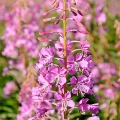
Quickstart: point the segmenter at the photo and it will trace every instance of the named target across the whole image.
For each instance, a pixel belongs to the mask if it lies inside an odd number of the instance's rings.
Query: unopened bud
[[[72,2],[75,6],[76,5],[76,1],[74,0],[72,0]]]

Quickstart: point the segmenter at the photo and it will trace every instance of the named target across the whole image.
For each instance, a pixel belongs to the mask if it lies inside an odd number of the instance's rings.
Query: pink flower
[[[48,48],[42,48],[39,55],[40,57],[40,59],[38,63],[36,63],[36,67],[39,71],[40,70],[44,67],[44,65],[51,63],[54,56],[54,53],[51,47],[46,47]]]
[[[68,56],[67,65],[68,69],[70,73],[71,74],[75,74],[79,69],[79,64],[82,59],[82,55],[83,54],[79,53],[74,56],[72,55]]]
[[[94,64],[92,60],[92,56],[90,55],[81,60],[79,64],[80,66],[80,67],[84,73],[88,76],[90,75],[91,70],[94,66]]]
[[[64,85],[66,82],[66,76],[67,70],[64,68],[60,68],[59,66],[55,65],[51,66],[48,70],[48,74],[46,76],[48,80],[52,82],[56,81],[57,85],[59,82],[60,85]]]
[[[85,94],[83,93],[92,94],[93,93],[91,89],[90,89],[92,86],[90,79],[91,78],[87,78],[87,77],[83,75],[79,75],[78,78],[74,77],[74,75],[71,79],[70,77],[70,82],[72,86],[74,86],[72,90],[73,95],[74,94],[77,94],[78,96],[78,92],[82,94],[83,95]]]
[[[89,99],[88,98],[84,98],[81,100],[80,101],[78,105],[79,110],[80,109],[83,114],[87,111],[89,111],[94,114],[97,114],[99,110],[99,108],[98,103],[94,104],[87,104],[87,103]]]
[[[82,51],[87,52],[89,51],[90,45],[88,41],[84,40],[80,40],[80,46],[82,50]]]
[[[60,42],[56,42],[55,45],[56,51],[57,49],[57,54],[61,57],[63,58],[64,51],[63,44],[64,41],[62,37],[60,37]],[[67,40],[67,54],[71,54],[70,53],[72,49],[72,44],[70,40]]]
[[[96,21],[100,24],[102,24],[106,22],[106,14],[103,12],[99,13],[96,17]]]
[[[75,105],[76,104],[72,101],[74,100],[71,100],[71,93],[69,92],[66,93],[61,95],[62,94],[60,94],[56,92],[55,91],[54,97],[58,103],[57,108],[59,110],[66,110],[68,105],[68,107],[71,107],[73,108]]]
[[[9,83],[8,81],[3,89],[3,91],[5,95],[9,95],[17,90],[17,87],[14,81],[10,81]]]

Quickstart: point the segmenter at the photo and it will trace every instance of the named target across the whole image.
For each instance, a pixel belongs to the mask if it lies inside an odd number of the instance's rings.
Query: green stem
[[[64,66],[67,70],[67,45],[66,32],[67,34],[66,29],[66,0],[63,0],[63,3],[64,15],[65,16],[63,20],[63,31],[64,45]],[[64,95],[67,91],[67,86],[65,82],[64,87]],[[67,119],[67,111],[64,111],[64,119]],[[67,76],[66,75],[66,77],[67,77]]]

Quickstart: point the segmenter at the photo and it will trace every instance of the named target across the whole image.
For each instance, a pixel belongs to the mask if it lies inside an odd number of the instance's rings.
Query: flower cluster
[[[7,73],[14,75],[16,79],[7,83],[3,89],[4,96],[10,97],[13,92],[16,96],[16,91],[21,87],[19,101],[20,105],[19,110],[20,112],[17,117],[18,120],[27,120],[28,118],[35,119],[40,119],[44,120],[48,118],[51,119],[60,119],[65,116],[72,118],[78,109],[84,114],[88,111],[92,112],[92,114],[96,114],[98,111],[98,104],[91,104],[91,99],[88,100],[89,96],[96,94],[96,99],[100,105],[100,113],[101,119],[119,119],[119,106],[120,74],[119,60],[120,52],[120,26],[119,17],[120,13],[119,6],[120,0],[114,0],[109,1],[103,0],[96,0],[92,1],[88,0],[66,0],[66,11],[64,9],[62,0],[41,0],[19,0],[10,5],[4,5],[0,6],[0,22],[2,22],[1,31],[5,24],[5,29],[3,38],[5,46],[4,50],[2,54],[10,59],[8,62],[8,66],[3,69],[3,76]],[[35,63],[39,56],[39,60],[36,64],[36,68],[39,74],[38,81],[36,79],[32,80],[31,76],[27,78],[28,74],[32,74],[30,70],[28,70],[29,66]],[[95,120],[100,119],[94,115],[87,120]],[[91,50],[94,62],[98,66],[93,67],[92,57],[89,49]],[[67,25],[63,34],[62,22]],[[49,24],[45,25],[41,20],[42,17],[44,22],[55,23],[50,25]],[[48,44],[52,47],[46,47],[41,49],[41,46],[47,45]],[[40,31],[40,37],[36,40],[38,36],[38,31]],[[44,10],[49,10],[43,14]],[[33,117],[35,113],[36,109],[36,117]],[[96,85],[92,86],[95,81]],[[53,9],[49,9],[51,5]],[[38,84],[31,82],[38,82]],[[31,94],[31,86],[32,87],[32,93]],[[116,29],[116,35],[114,34]],[[92,110],[94,108],[96,112]],[[59,116],[56,116],[57,112]],[[113,23],[115,23],[113,28]],[[34,71],[31,67],[30,69]],[[39,53],[40,48],[41,52]]]
[[[11,5],[12,9],[8,10],[6,6],[2,5],[0,8],[1,11],[0,16],[0,21],[4,21],[5,26],[4,35],[3,34],[2,38],[4,41],[5,47],[2,53],[2,54],[10,59],[8,62],[8,66],[4,68],[3,73],[3,75],[8,74],[8,73],[14,75],[15,79],[15,83],[11,82],[6,83],[6,85],[3,90],[4,94],[8,95],[12,93],[17,89],[21,87],[19,101],[21,105],[20,104],[19,110],[20,112],[17,117],[18,120],[27,120],[29,116],[30,118],[32,115],[34,110],[32,104],[31,92],[31,88],[33,85],[33,83],[31,83],[31,78],[27,78],[28,73],[26,72],[28,71],[30,72],[29,68],[32,62],[33,65],[35,58],[36,60],[39,53],[40,52],[38,52],[41,47],[42,46],[38,43],[40,42],[36,40],[37,32],[41,29],[43,29],[41,24],[42,24],[41,20],[42,10],[41,11],[42,5],[37,1],[32,0],[28,1],[22,1],[20,0],[15,2],[15,3]],[[16,82],[19,87],[17,88],[16,87]],[[31,69],[31,70],[35,71],[32,69]]]
[[[36,39],[36,35],[37,31],[41,29],[40,26],[41,23],[39,22],[41,18],[41,11],[39,10],[41,7],[39,3],[32,0],[26,3],[26,2],[19,1],[17,2],[13,5],[14,10],[13,8],[12,10],[7,12],[4,14],[5,26],[4,34],[2,38],[3,39],[5,43],[5,47],[2,53],[5,56],[10,58],[11,59],[10,64],[8,62],[9,69],[16,69],[16,68],[22,72],[22,74],[25,74],[26,72],[26,67],[27,67],[29,63],[28,64],[29,59],[33,59],[37,58],[38,54],[38,52],[41,47]]]
[[[32,87],[36,85],[35,78],[36,74],[34,68],[31,66],[29,66],[27,72],[26,77],[22,85],[21,84],[21,88],[19,96],[19,103],[21,103],[20,107],[19,105],[19,109],[20,113],[17,115],[17,120],[29,120],[27,119],[33,116],[35,111],[34,108],[32,99],[32,95],[31,91]]]
[[[35,117],[29,119],[35,120],[50,119],[55,120],[60,119],[64,119],[68,120],[70,119],[70,115],[73,111],[75,109],[79,109],[83,114],[87,111],[89,111],[94,115],[98,113],[98,107],[99,107],[97,103],[93,104],[89,104],[86,102],[90,99],[86,98],[85,99],[85,94],[89,94],[92,95],[93,93],[92,89],[93,85],[93,81],[91,79],[91,75],[92,77],[91,71],[94,66],[94,64],[92,60],[92,56],[90,54],[89,47],[90,49],[90,44],[85,40],[72,40],[67,38],[69,32],[84,34],[85,34],[89,33],[84,29],[81,30],[80,27],[85,28],[83,25],[73,17],[69,18],[67,16],[67,11],[71,13],[75,16],[83,16],[82,12],[76,8],[71,6],[77,4],[75,0],[70,1],[66,0],[60,1],[62,0],[53,0],[52,4],[53,8],[42,15],[46,16],[50,14],[57,9],[61,9],[63,11],[62,12],[59,18],[45,18],[44,21],[50,21],[54,19],[58,19],[54,23],[57,24],[61,21],[63,21],[63,33],[58,31],[44,32],[40,32],[40,36],[39,40],[46,42],[46,41],[49,42],[53,41],[55,45],[51,46],[42,48],[39,54],[39,60],[36,64],[36,68],[38,72],[39,76],[38,77],[38,81],[39,85],[36,85],[38,86],[32,88],[32,97],[34,105],[36,109],[36,113]],[[71,19],[71,20],[75,21],[76,25],[77,25],[77,29],[71,29],[67,30],[67,19]],[[59,42],[56,37],[56,41],[54,40],[42,37],[44,35],[49,35],[54,33],[57,33],[59,36]],[[75,102],[72,98],[72,94],[74,94],[82,97],[79,103]],[[94,119],[99,120],[99,117],[95,116],[89,118],[89,120],[90,120]],[[74,47],[77,46],[76,50]]]
[[[3,91],[5,95],[9,95],[13,93],[18,89],[14,81],[10,81],[9,83],[8,81],[3,89]]]
[[[103,118],[108,118],[112,119],[116,118],[117,114],[118,111],[116,110],[118,109],[117,106],[118,102],[116,101],[119,101],[119,96],[118,92],[120,89],[120,81],[118,77],[117,68],[114,64],[110,63],[101,63],[99,64],[95,67],[93,68],[92,73],[93,74],[92,79],[94,81],[98,84],[93,87],[93,90],[96,94],[96,98],[100,104],[100,110],[104,111],[105,110],[106,112],[104,114],[105,117]],[[108,114],[111,113],[111,115]],[[104,91],[104,95],[103,93]],[[100,101],[99,99],[100,97]]]

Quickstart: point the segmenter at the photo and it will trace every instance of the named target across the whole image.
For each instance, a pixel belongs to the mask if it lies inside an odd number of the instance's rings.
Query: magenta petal
[[[91,59],[92,61],[92,56],[90,55],[84,59],[89,62]]]
[[[47,113],[47,109],[43,108],[37,108],[37,114],[40,116],[44,114],[46,111]]]
[[[84,112],[88,111],[88,105],[86,104],[82,104],[77,106],[79,107],[79,108],[82,113],[86,113]]]
[[[65,68],[62,68],[60,71],[60,75],[65,75],[67,71]]]
[[[79,30],[80,32],[80,33],[84,34],[88,34],[89,32],[84,28],[83,28]]]
[[[94,64],[92,60],[90,60],[88,64],[88,66],[91,70],[94,66]]]
[[[28,118],[28,120],[36,120],[36,118],[34,117],[30,117],[32,118]]]
[[[71,85],[74,85],[72,86],[76,85],[77,81],[77,78],[73,76],[72,77],[71,79],[70,77],[70,81]]]
[[[54,80],[51,74],[47,74],[46,77],[46,78],[49,83],[53,83]]]
[[[51,56],[49,55],[53,56],[52,50],[51,47],[46,47],[48,48],[42,48],[40,53],[45,56]]]
[[[64,41],[63,37],[59,37],[61,43],[65,42]]]
[[[83,51],[88,50],[90,46],[89,42],[88,42],[85,40],[81,40],[80,43],[81,48]]]
[[[68,57],[68,61],[67,59],[68,63],[74,63],[74,57],[75,56],[71,55],[69,56]]]
[[[64,85],[66,82],[66,78],[64,77],[60,77],[59,85],[60,83],[60,85]]]
[[[71,99],[71,93],[69,92],[68,91],[65,95],[66,100],[67,99]]]
[[[84,82],[86,82],[88,78],[84,75],[79,75],[78,77],[78,81],[79,83]]]
[[[71,66],[69,72],[71,75],[75,74],[76,73],[76,69],[74,64],[72,65]]]
[[[60,65],[64,66],[64,59],[60,58],[59,61]]]
[[[41,107],[44,108],[48,109],[52,108],[51,103],[47,101],[42,101],[40,104]]]
[[[82,112],[84,113],[90,109],[88,109],[89,105],[87,104],[88,98],[83,99],[85,98],[82,99],[82,101],[81,99],[78,105],[78,107],[81,111]]]
[[[88,70],[84,70],[83,72],[84,72],[86,76],[89,76],[90,74]]]
[[[84,49],[86,49],[86,50],[90,48],[90,44],[86,44],[85,46],[84,44]]]
[[[72,91],[73,94],[77,94],[77,89],[75,88],[73,88]]]
[[[38,77],[38,82],[44,85],[48,85],[48,83],[45,78],[41,75]]]
[[[59,66],[55,65],[57,66],[54,65],[48,69],[51,74],[56,75],[58,74],[59,70]]]
[[[84,104],[82,103],[86,104],[87,103],[89,99],[88,98],[84,98],[78,102],[80,103],[78,104]]]
[[[83,61],[79,61],[81,62],[79,63],[81,68],[88,68],[88,62],[85,60],[81,60]]]
[[[69,107],[73,108],[74,106],[75,108],[75,104],[73,100],[69,100],[67,103]]]
[[[59,42],[56,42],[55,47],[57,49],[63,49],[63,45]]]
[[[58,104],[56,108],[59,110],[63,109],[62,108],[62,104]]]
[[[61,101],[62,100],[62,96],[56,92],[55,91],[54,97],[57,101]]]
[[[96,114],[99,112],[99,107],[98,103],[94,104],[89,105],[89,107],[88,107],[91,113]]]
[[[85,93],[89,93],[90,89],[91,88],[87,85],[83,85],[81,86],[85,89],[81,90]]]
[[[94,94],[93,90],[89,89],[88,94],[93,95]]]
[[[77,54],[76,55],[76,61],[78,61],[82,59],[82,55],[83,54],[79,53]]]

